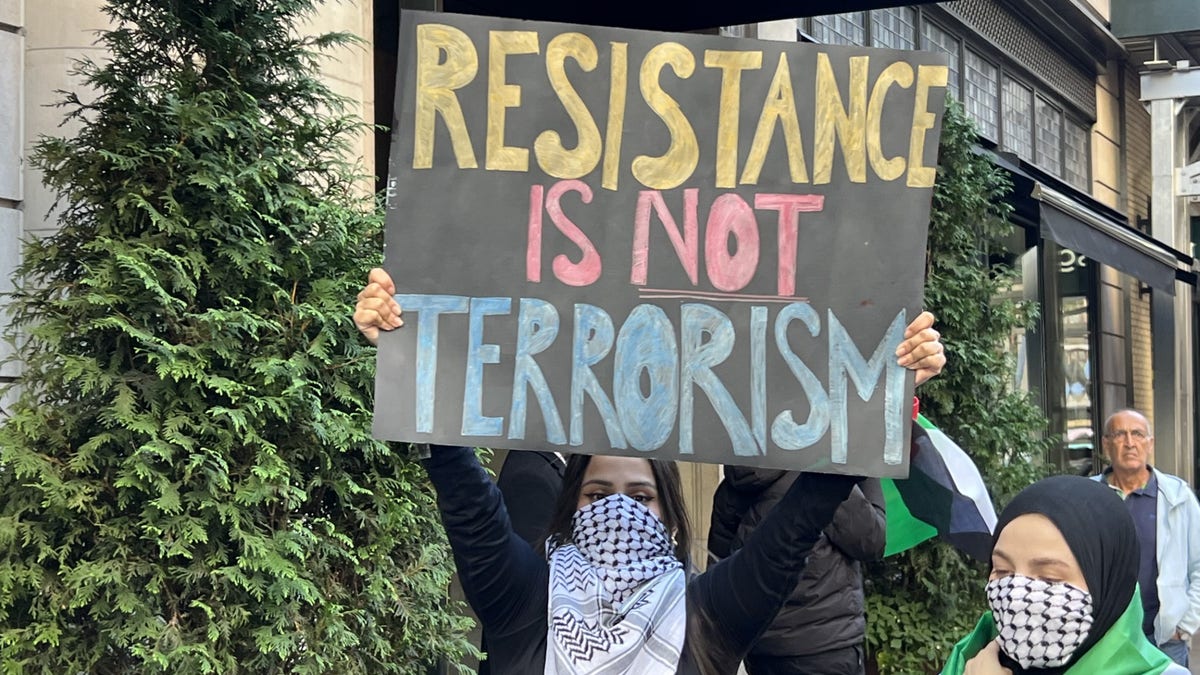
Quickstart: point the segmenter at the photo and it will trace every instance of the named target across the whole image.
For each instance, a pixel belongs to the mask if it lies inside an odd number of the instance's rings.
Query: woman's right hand
[[[358,295],[353,318],[355,325],[372,345],[376,344],[381,330],[385,331],[394,329],[403,325],[401,308],[394,298],[395,286],[387,272],[380,268],[375,268],[370,271],[367,284]]]
[[[966,663],[963,675],[1012,675],[1012,671],[999,663],[999,643],[993,640],[991,643]]]

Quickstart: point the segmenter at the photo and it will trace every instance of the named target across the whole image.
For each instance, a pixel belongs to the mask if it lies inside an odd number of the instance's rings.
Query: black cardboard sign
[[[402,17],[396,113],[390,161],[385,266],[395,281],[406,325],[380,338],[375,435],[394,440],[633,456],[891,476],[905,475],[912,379],[893,356],[906,326],[920,310],[927,226],[948,67],[934,54],[759,41],[406,11]]]

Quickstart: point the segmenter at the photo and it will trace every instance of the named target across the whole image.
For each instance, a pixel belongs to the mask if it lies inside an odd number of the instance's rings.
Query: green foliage
[[[1006,221],[1011,208],[1003,200],[1012,187],[1006,176],[985,157],[971,150],[978,136],[958,103],[950,100],[943,125],[929,236],[930,269],[926,289],[926,306],[935,313],[948,356],[946,370],[919,390],[922,412],[969,453],[980,470],[997,505],[1006,504],[1013,494],[1045,474],[1043,433],[1047,423],[1034,403],[1011,387],[1013,364],[1006,345],[1014,330],[1033,326],[1036,308],[1002,296],[1020,276],[1012,267],[988,264],[990,254],[1002,251],[1002,241],[1013,226]],[[872,566],[867,575],[868,644],[884,673],[908,674],[938,671],[952,645],[969,631],[986,607],[983,595],[985,569],[941,542],[926,544]]]
[[[346,157],[348,138],[365,130],[316,76],[322,50],[354,42],[348,35],[302,36],[296,23],[312,14],[314,0],[109,0],[106,9],[115,27],[100,37],[112,60],[78,65],[93,101],[69,94],[62,105],[83,130],[75,137],[41,139],[33,159],[58,197],[56,235],[26,243],[18,289],[10,299],[24,376],[0,438],[0,668],[4,673],[416,673],[440,654],[456,659],[472,650],[462,636],[468,625],[446,598],[452,566],[425,473],[406,455],[370,438],[374,350],[363,345],[349,318],[352,300],[380,249],[380,219]]]

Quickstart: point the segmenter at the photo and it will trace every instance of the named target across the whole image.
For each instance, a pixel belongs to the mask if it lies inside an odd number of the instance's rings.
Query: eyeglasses
[[[1120,439],[1127,436],[1133,441],[1138,442],[1144,441],[1149,438],[1148,434],[1141,430],[1136,429],[1132,430],[1123,430],[1113,431],[1105,434],[1105,438],[1112,440]]]

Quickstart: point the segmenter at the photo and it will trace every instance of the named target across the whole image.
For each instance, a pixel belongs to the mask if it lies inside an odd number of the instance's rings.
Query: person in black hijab
[[[1137,590],[1138,542],[1134,525],[1119,497],[1108,487],[1079,476],[1057,476],[1039,481],[1017,495],[1002,513],[996,529],[987,595],[990,609],[980,620],[974,632],[956,644],[942,675],[1079,675],[1101,673],[1116,675],[1187,674],[1147,640],[1141,630],[1142,612]]]

